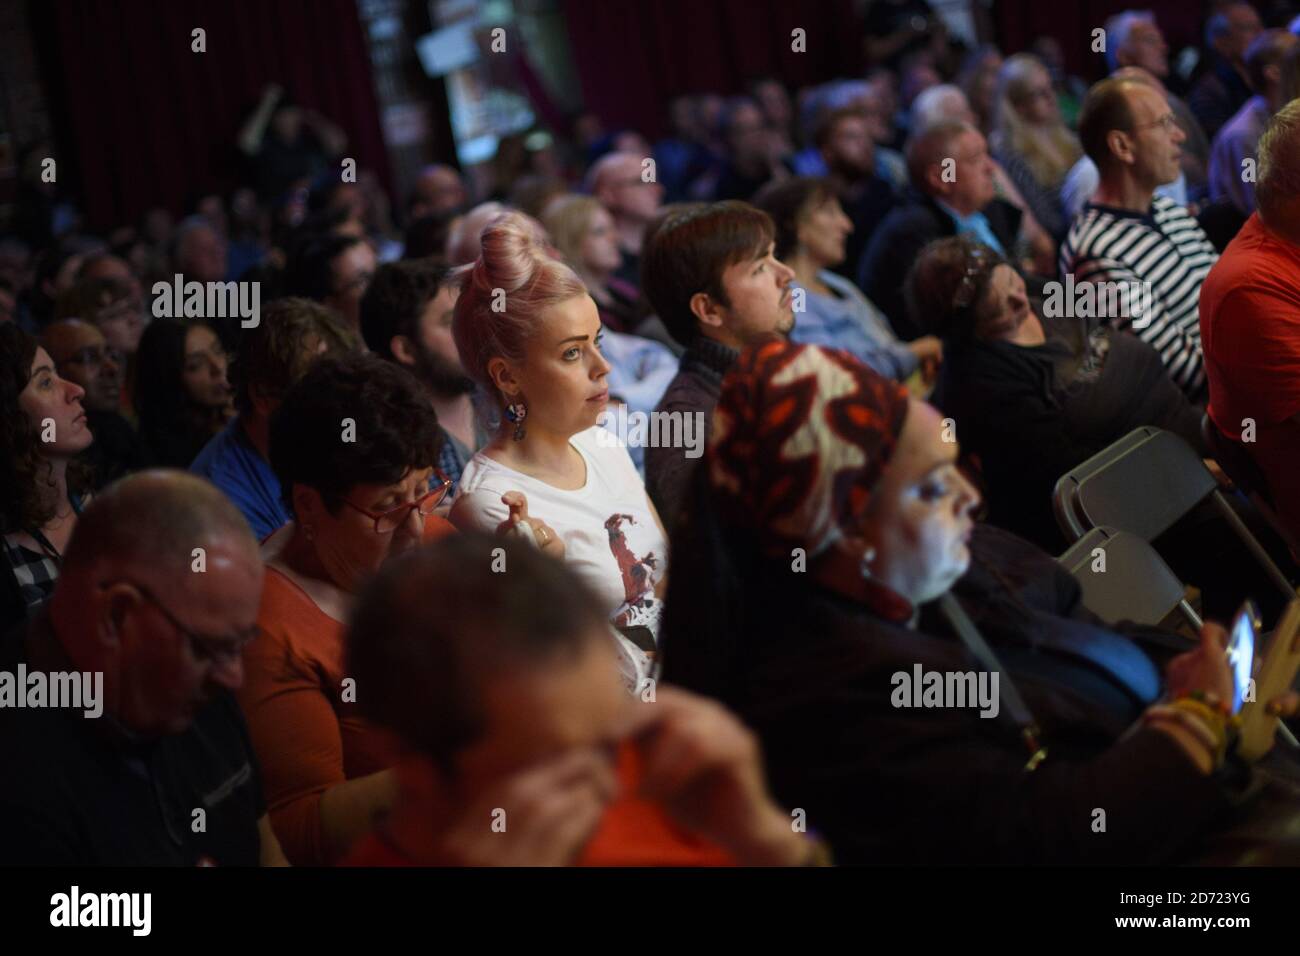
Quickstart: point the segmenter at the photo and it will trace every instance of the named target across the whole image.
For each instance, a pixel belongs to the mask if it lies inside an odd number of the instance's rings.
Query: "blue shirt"
[[[796,313],[796,324],[789,337],[795,342],[840,349],[850,352],[880,374],[903,382],[919,365],[918,357],[896,337],[883,314],[851,282],[827,270],[818,272],[818,279],[835,292],[836,296],[823,296],[792,282],[792,289],[803,292],[803,310]]]
[[[1000,255],[1007,256],[1007,251],[994,233],[987,219],[982,212],[978,211],[968,216],[962,216],[946,204],[936,200],[937,204],[954,220],[958,235],[969,235],[980,242],[990,247]]]
[[[225,494],[244,516],[260,542],[292,518],[281,499],[281,487],[271,467],[248,439],[238,416],[207,443],[190,466],[191,472],[207,479]]]

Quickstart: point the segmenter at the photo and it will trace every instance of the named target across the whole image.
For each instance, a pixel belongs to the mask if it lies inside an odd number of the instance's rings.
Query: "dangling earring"
[[[505,412],[506,418],[515,424],[513,435],[513,440],[520,441],[525,437],[525,426],[524,422],[527,412],[526,404],[520,400],[507,405]]]
[[[860,572],[863,578],[867,580],[871,580],[873,576],[870,565],[874,561],[876,554],[874,547],[868,546],[863,553],[860,563]]]

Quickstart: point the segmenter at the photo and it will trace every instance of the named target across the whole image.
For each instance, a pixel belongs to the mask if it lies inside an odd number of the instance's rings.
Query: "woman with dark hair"
[[[0,323],[0,535],[0,634],[22,621],[51,594],[58,576],[60,558],[75,525],[88,484],[86,476],[72,460],[93,441],[81,403],[83,388],[58,376],[53,360],[37,340],[13,323]]]
[[[851,282],[831,270],[845,260],[846,240],[854,227],[828,181],[810,177],[800,177],[768,185],[755,198],[755,204],[771,216],[776,227],[775,256],[796,273],[791,293],[798,297],[802,291],[802,311],[797,309],[796,322],[790,336],[793,341],[847,350],[881,374],[904,382],[925,363],[930,374],[943,356],[941,344],[933,335],[906,342],[899,340],[886,317]]]
[[[419,382],[401,367],[371,354],[322,357],[286,394],[270,425],[270,461],[293,519],[262,544],[267,569],[258,622],[262,634],[244,651],[245,678],[239,696],[261,766],[268,811],[287,857],[293,864],[324,864],[338,859],[387,807],[393,794],[392,751],[387,739],[360,717],[354,705],[361,690],[345,677],[343,629],[359,587],[386,561],[452,529],[432,513],[451,484],[435,468],[441,439],[436,417]]]
[[[985,863],[1151,862],[1183,855],[1230,808],[1229,794],[1247,768],[1235,758],[1225,765],[1230,726],[1225,710],[1234,690],[1221,627],[1207,623],[1198,647],[1171,659],[1163,683],[1153,662],[1130,640],[1102,628],[1077,608],[1078,587],[1055,563],[1017,538],[973,524],[979,497],[957,468],[958,451],[937,411],[842,352],[775,341],[746,353],[725,380],[707,453],[695,473],[695,495],[672,540],[675,568],[665,615],[665,680],[719,698],[759,734],[777,802],[806,809],[808,826],[828,838],[838,863]],[[1293,692],[1267,705],[1293,715],[1300,700]],[[1107,811],[1105,836],[1095,829],[1097,807]]]
[[[234,414],[233,391],[227,377],[228,359],[217,332],[205,322],[156,317],[142,335],[136,363],[134,405],[139,419],[140,433],[157,465],[187,469],[204,445],[224,428]]]
[[[1058,554],[1066,545],[1051,511],[1052,492],[1060,476],[1139,426],[1150,425],[1172,431],[1206,455],[1200,432],[1200,412],[1171,380],[1157,352],[1134,335],[1089,326],[1087,318],[1043,319],[1037,314],[1016,268],[986,246],[964,236],[933,241],[920,253],[909,274],[905,290],[914,320],[944,340],[945,359],[931,400],[955,421],[964,451],[978,460],[988,502],[988,520]]]

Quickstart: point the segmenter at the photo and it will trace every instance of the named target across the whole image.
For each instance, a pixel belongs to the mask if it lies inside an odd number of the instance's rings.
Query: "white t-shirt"
[[[617,624],[637,623],[644,618],[657,639],[658,602],[653,589],[666,573],[668,544],[655,519],[642,481],[627,451],[608,440],[598,425],[574,436],[569,443],[582,455],[588,472],[585,485],[577,490],[562,490],[506,466],[478,451],[465,467],[449,518],[458,528],[494,533],[510,512],[501,499],[506,492],[517,491],[526,495],[529,516],[543,521],[565,541],[565,559],[599,595],[611,620]],[[649,662],[630,640],[620,640],[635,665],[638,678],[650,675]]]

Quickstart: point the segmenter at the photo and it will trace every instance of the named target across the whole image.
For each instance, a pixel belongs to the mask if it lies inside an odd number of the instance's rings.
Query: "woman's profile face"
[[[182,380],[189,398],[196,404],[205,408],[217,409],[229,407],[233,400],[233,392],[227,378],[227,355],[215,333],[208,326],[197,325],[187,329],[182,369]]]
[[[897,447],[873,493],[863,536],[875,549],[875,559],[869,564],[874,578],[917,605],[931,601],[948,591],[967,569],[970,560],[969,541],[974,525],[972,513],[979,502],[979,494],[957,467],[958,448],[952,422],[924,402],[912,398]]]
[[[57,374],[53,361],[44,348],[38,348],[31,367],[29,381],[19,396],[19,405],[31,424],[41,436],[41,451],[48,456],[72,457],[89,446],[93,440],[81,402],[84,390],[74,382],[62,378]]]
[[[807,251],[812,259],[821,267],[833,267],[843,262],[846,254],[846,241],[853,228],[853,223],[844,212],[839,200],[832,196],[806,211],[800,219],[798,230],[798,241]]]
[[[581,248],[584,267],[597,275],[603,275],[617,270],[622,262],[622,254],[618,244],[613,217],[603,208],[597,208],[590,218]]]
[[[993,268],[985,291],[979,302],[976,324],[976,333],[979,338],[989,340],[1013,341],[1019,344],[1042,344],[1043,334],[1041,323],[1031,309],[1024,280],[1014,268],[1004,263]]]
[[[607,377],[611,367],[600,352],[601,324],[595,303],[588,295],[576,296],[549,309],[540,317],[538,330],[526,343],[523,360],[515,364],[502,361],[497,382],[508,402],[521,399],[526,406],[526,426],[540,427],[555,433],[571,436],[594,426],[609,401]],[[512,382],[519,394],[514,398],[505,386]]]

